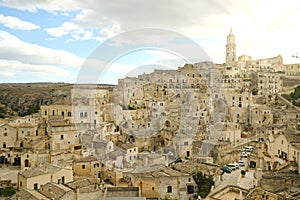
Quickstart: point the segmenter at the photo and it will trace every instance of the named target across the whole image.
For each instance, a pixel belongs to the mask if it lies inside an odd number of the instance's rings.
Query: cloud
[[[45,30],[50,36],[58,38],[66,35],[70,35],[73,40],[93,40],[102,41],[106,39],[104,38],[99,36],[95,36],[92,30],[87,30],[83,28],[79,28],[79,26],[74,23],[70,22],[64,22],[60,27],[46,28]]]
[[[4,26],[12,29],[27,30],[32,30],[41,28],[37,25],[33,24],[33,23],[21,20],[18,18],[10,16],[6,16],[2,14],[0,14],[0,23]]]
[[[70,71],[61,68],[56,66],[46,65],[36,65],[23,63],[18,61],[6,60],[0,59],[0,78],[1,82],[25,82],[40,81],[45,82],[43,81],[55,82],[63,80],[66,82],[74,82],[75,78]]]
[[[218,0],[206,1],[196,0],[192,0],[187,3],[183,3],[179,0],[151,1],[141,1],[137,0],[119,1],[96,0],[82,1],[69,0],[61,4],[58,0],[48,1],[27,0],[26,2],[14,0],[1,1],[0,4],[5,6],[22,10],[36,11],[42,9],[51,12],[62,13],[77,10],[76,16],[68,22],[77,28],[69,31],[63,23],[61,27],[55,27],[48,29],[48,33],[56,37],[68,34],[75,40],[82,39],[96,39],[100,42],[105,38],[114,36],[125,31],[147,27],[167,29],[182,33],[191,38],[196,38],[199,43],[208,46],[208,54],[212,57],[215,62],[221,63],[225,61],[225,46],[226,38],[230,27],[232,27],[237,40],[237,55],[248,54],[255,58],[271,57],[281,53],[286,60],[292,54],[300,51],[298,44],[300,43],[299,36],[300,29],[297,21],[300,17],[299,9],[300,3],[295,0],[290,0],[288,4],[280,1],[242,1],[230,0],[226,1]],[[210,45],[214,46],[214,49],[210,48]]]
[[[75,78],[74,72],[78,71],[84,60],[83,59],[63,50],[56,50],[33,44],[25,42],[19,39],[13,35],[4,31],[0,31],[0,78],[1,82],[21,82],[44,81],[57,81],[74,82]]]
[[[78,29],[78,25],[77,27],[74,23],[66,22],[60,27],[51,28],[47,28],[45,29],[48,34],[54,37],[61,37],[68,34],[72,31]]]
[[[0,4],[1,6],[5,6],[10,8],[14,8],[25,11],[24,10],[32,12],[35,12],[40,9],[49,11],[50,12],[55,13],[60,12],[63,14],[70,11],[77,10],[78,8],[78,4],[76,0],[67,0],[63,3],[59,0],[50,0],[52,1],[43,0],[39,1],[35,0],[22,1],[16,0],[4,0],[6,1],[1,1]]]
[[[0,59],[19,61],[19,62],[24,63],[36,65],[51,65],[58,66],[79,67],[83,63],[83,59],[71,53],[61,50],[56,50],[37,45],[38,44],[33,44],[25,42],[19,39],[13,35],[9,33],[4,31],[0,31]]]

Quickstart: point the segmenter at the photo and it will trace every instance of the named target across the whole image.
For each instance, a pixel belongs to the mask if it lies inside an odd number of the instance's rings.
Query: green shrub
[[[198,192],[201,197],[204,198],[208,195],[211,189],[211,188],[214,184],[213,177],[211,176],[206,177],[206,176],[201,173],[203,172],[199,172],[193,176],[194,179],[197,184],[198,188]]]
[[[0,190],[0,196],[4,197],[8,197],[14,195],[16,193],[16,189],[11,186],[7,187],[6,187],[2,190]]]

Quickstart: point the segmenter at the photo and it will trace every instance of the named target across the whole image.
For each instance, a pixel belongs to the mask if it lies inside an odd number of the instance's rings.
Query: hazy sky
[[[74,82],[82,65],[94,49],[109,38],[131,30],[143,28],[157,28],[171,30],[182,34],[198,43],[215,63],[223,63],[225,59],[225,48],[226,38],[231,26],[236,37],[237,49],[237,55],[249,54],[256,59],[282,55],[285,63],[300,63],[300,59],[292,58],[298,51],[300,56],[300,28],[299,24],[300,14],[300,2],[288,0],[283,1],[253,0],[191,0],[187,1],[171,0],[158,1],[134,0],[113,1],[109,0],[28,0],[24,1],[16,0],[0,0],[0,82],[22,82],[53,81]],[[104,82],[116,83],[117,79],[129,74],[129,71],[138,66],[143,66],[151,64],[158,64],[164,60],[178,59],[174,55],[157,50],[147,51],[134,52],[116,60],[113,65],[113,71],[109,69]],[[178,68],[180,61],[172,66]]]

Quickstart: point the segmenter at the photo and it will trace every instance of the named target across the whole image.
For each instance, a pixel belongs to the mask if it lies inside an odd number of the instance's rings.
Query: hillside
[[[23,116],[34,113],[38,112],[41,105],[60,104],[71,104],[71,90],[74,86],[72,84],[56,83],[28,83],[24,84],[18,83],[6,83],[4,84],[0,84],[0,118],[12,116]]]

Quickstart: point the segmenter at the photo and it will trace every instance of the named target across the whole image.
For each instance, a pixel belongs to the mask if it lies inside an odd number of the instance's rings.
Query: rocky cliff
[[[28,83],[24,84],[0,84],[0,118],[14,116],[23,116],[31,114],[38,112],[41,105],[59,104],[71,104],[71,90],[74,86],[72,84],[56,83]]]

